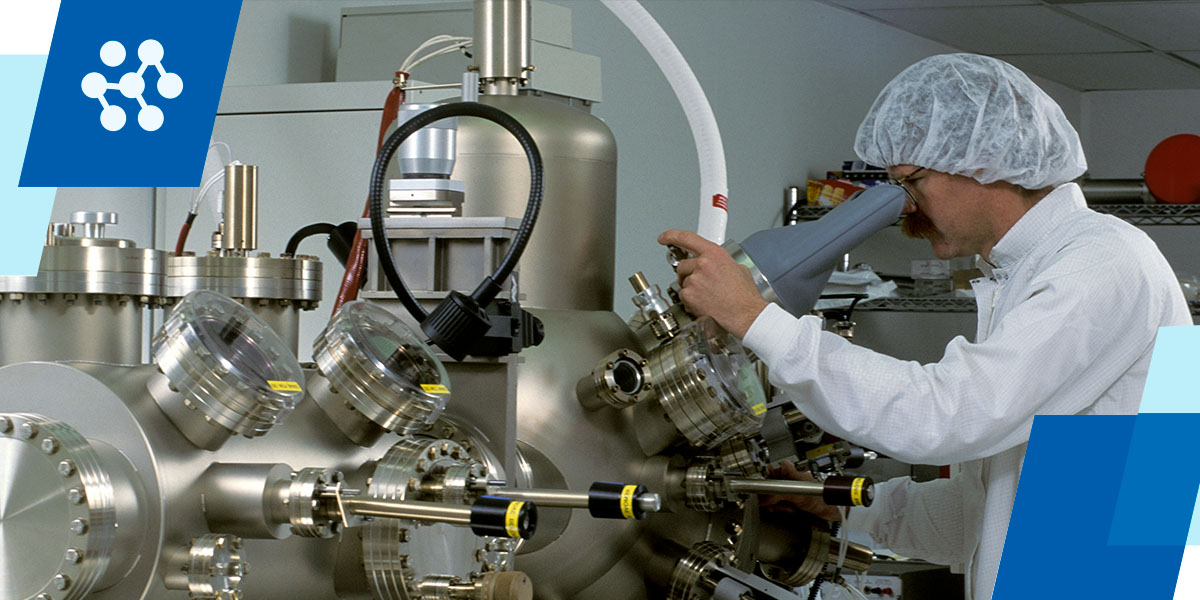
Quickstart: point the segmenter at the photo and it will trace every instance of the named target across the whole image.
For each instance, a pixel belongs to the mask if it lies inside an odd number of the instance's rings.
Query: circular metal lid
[[[112,483],[98,456],[87,440],[66,424],[36,415],[24,414],[0,415],[0,523],[0,579],[0,597],[18,599],[71,600],[85,597],[109,565],[116,525]]]
[[[464,580],[471,580],[471,574],[511,569],[515,541],[498,538],[476,536],[469,527],[438,523],[424,523],[408,519],[375,518],[365,526],[362,534],[363,562],[373,597],[383,600],[407,600],[421,598],[420,584],[431,576],[452,575]],[[367,490],[370,499],[421,500],[421,483],[430,476],[470,462],[466,450],[454,441],[408,437],[395,444],[376,465]],[[503,477],[503,473],[480,471],[481,476]],[[443,497],[430,500],[446,502],[448,498]]]
[[[175,305],[153,342],[153,358],[174,388],[186,395],[197,409],[214,422],[234,432],[249,437],[262,435],[288,415],[304,395],[302,369],[288,347],[269,326],[240,304],[215,292],[200,290],[190,293]]]
[[[449,377],[442,363],[426,345],[397,316],[378,306],[362,301],[354,301],[344,305],[314,343],[314,359],[334,387],[346,392],[355,409],[384,429],[409,433],[435,421],[441,414],[450,395]]]
[[[315,257],[307,255],[272,257],[263,252],[255,256],[228,256],[212,252],[205,255],[172,255],[166,259],[165,294],[171,298],[184,296],[195,290],[211,290],[236,298],[247,298],[292,301],[303,304],[302,308],[314,308],[321,299],[322,263]]]

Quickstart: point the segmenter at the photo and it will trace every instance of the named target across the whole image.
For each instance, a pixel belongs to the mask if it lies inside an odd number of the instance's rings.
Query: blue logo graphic
[[[240,0],[193,2],[64,0],[60,6],[20,180],[20,186],[55,187],[77,186],[190,187],[199,184],[241,4]]]
[[[154,66],[158,72],[157,89],[159,96],[165,99],[172,99],[179,96],[183,89],[183,80],[178,74],[167,72],[163,66],[164,48],[157,40],[147,40],[138,45],[138,54],[141,64],[137,71],[126,72],[117,83],[109,83],[102,73],[92,72],[84,76],[81,85],[83,93],[88,97],[97,99],[102,107],[100,118],[101,125],[108,131],[120,131],[126,123],[126,112],[121,106],[107,102],[106,94],[111,88],[119,91],[124,98],[135,99],[140,106],[137,121],[144,131],[157,131],[164,123],[164,113],[159,107],[147,103],[143,95],[146,87],[144,75],[149,66]],[[101,47],[99,52],[102,63],[110,67],[118,67],[124,62],[126,54],[125,47],[118,41],[109,41]]]

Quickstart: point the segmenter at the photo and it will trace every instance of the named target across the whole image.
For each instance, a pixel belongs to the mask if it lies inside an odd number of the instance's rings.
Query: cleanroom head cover
[[[906,164],[974,178],[983,184],[1004,181],[1029,189],[1039,189],[1071,181],[1085,172],[1087,165],[1078,134],[1057,103],[1021,71],[1002,60],[973,54],[945,54],[922,59],[896,76],[880,93],[857,132],[854,152],[867,163],[884,167]]]

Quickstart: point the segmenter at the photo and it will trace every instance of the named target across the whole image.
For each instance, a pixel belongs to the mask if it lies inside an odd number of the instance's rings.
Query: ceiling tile
[[[1039,4],[1038,0],[821,0],[827,3],[855,10],[873,10],[897,8],[902,9],[938,7],[968,7],[1012,5],[1034,5]]]
[[[1066,5],[1062,8],[1156,48],[1167,51],[1188,50],[1200,50],[1200,2],[1159,2],[1146,2],[1095,3]]]
[[[865,12],[901,29],[963,50],[986,54],[1024,54],[1137,51],[1142,48],[1046,6],[1001,6],[958,8],[931,8],[870,10]]]
[[[999,57],[1028,72],[1063,84],[1081,91],[1118,90],[1200,89],[1200,70],[1151,52],[1125,53],[1006,55]]]

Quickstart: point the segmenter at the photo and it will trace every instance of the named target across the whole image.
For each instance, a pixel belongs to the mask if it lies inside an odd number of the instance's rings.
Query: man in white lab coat
[[[1037,414],[1136,414],[1158,327],[1191,324],[1188,308],[1169,265],[1149,237],[1121,220],[1089,210],[1074,180],[1087,169],[1078,135],[1057,104],[1021,72],[1003,61],[977,55],[957,54],[929,57],[904,70],[883,89],[857,132],[855,151],[866,163],[883,165],[908,194],[904,230],[929,240],[938,258],[974,256],[985,276],[972,282],[979,309],[975,341],[953,338],[939,362],[926,365],[897,359],[856,346],[826,331],[816,316],[795,317],[761,299],[748,273],[719,247],[687,231],[666,231],[658,241],[688,249],[695,257],[678,265],[682,302],[696,315],[710,315],[752,350],[769,366],[771,379],[813,422],[832,433],[909,463],[959,465],[953,477],[919,484],[905,477],[878,484],[873,507],[851,511],[848,527],[867,530],[877,541],[900,553],[965,569],[968,599],[990,600],[1033,418]]]

